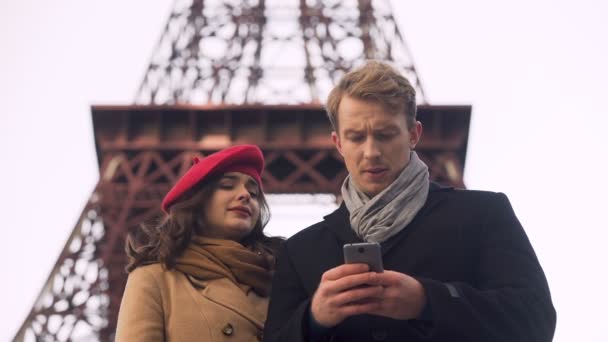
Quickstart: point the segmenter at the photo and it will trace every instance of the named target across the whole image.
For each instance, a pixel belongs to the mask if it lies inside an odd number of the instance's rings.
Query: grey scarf
[[[428,195],[429,183],[429,176],[428,167],[419,158],[415,152],[411,150],[409,163],[395,180],[385,189],[371,199],[357,188],[349,175],[343,183],[341,190],[344,202],[350,213],[350,223],[352,228],[359,237],[365,241],[372,242],[384,242],[404,229],[412,220],[425,203]]]

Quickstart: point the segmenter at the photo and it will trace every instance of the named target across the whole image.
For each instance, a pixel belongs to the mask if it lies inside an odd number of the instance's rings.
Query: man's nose
[[[376,158],[380,156],[381,154],[377,141],[371,137],[365,141],[363,148],[364,148],[364,157],[370,159]]]

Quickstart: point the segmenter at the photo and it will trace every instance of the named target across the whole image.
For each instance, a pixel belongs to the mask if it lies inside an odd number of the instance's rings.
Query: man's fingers
[[[336,280],[344,277],[349,275],[367,272],[369,271],[369,266],[366,264],[345,264],[338,266],[327,271],[322,275],[322,280]]]
[[[373,272],[365,272],[346,276],[334,281],[331,285],[331,290],[335,293],[346,291],[355,288],[365,286],[372,286],[378,284],[377,273]]]
[[[375,278],[376,284],[381,285],[386,287],[399,286],[403,281],[407,281],[411,277],[402,273],[391,271],[386,270],[383,272],[378,274],[377,278]]]
[[[356,288],[336,294],[331,300],[331,304],[339,307],[355,305],[358,305],[379,300],[384,290],[383,286],[368,286]]]
[[[377,301],[370,301],[372,302],[355,303],[341,307],[340,311],[343,317],[349,317],[355,315],[364,314],[368,314],[379,310],[381,304]]]

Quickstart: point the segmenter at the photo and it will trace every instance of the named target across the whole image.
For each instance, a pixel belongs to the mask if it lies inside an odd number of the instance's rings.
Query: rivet
[[[223,334],[229,336],[230,336],[234,333],[234,329],[232,325],[229,323],[227,323],[222,330]]]

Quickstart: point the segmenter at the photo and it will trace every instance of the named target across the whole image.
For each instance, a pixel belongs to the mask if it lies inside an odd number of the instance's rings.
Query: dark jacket
[[[406,273],[418,279],[424,287],[428,301],[426,311],[428,316],[413,320],[397,320],[371,315],[362,315],[350,317],[331,330],[324,340],[339,341],[389,341],[502,342],[551,341],[554,333],[556,317],[545,276],[530,243],[505,194],[478,191],[456,190],[432,184],[426,204],[406,228],[382,245],[384,269]],[[278,256],[278,267],[274,276],[268,319],[265,326],[264,340],[292,342],[309,340],[309,312],[310,302],[324,272],[343,263],[342,245],[361,241],[350,228],[348,209],[343,205],[322,221],[300,232],[287,240]]]

